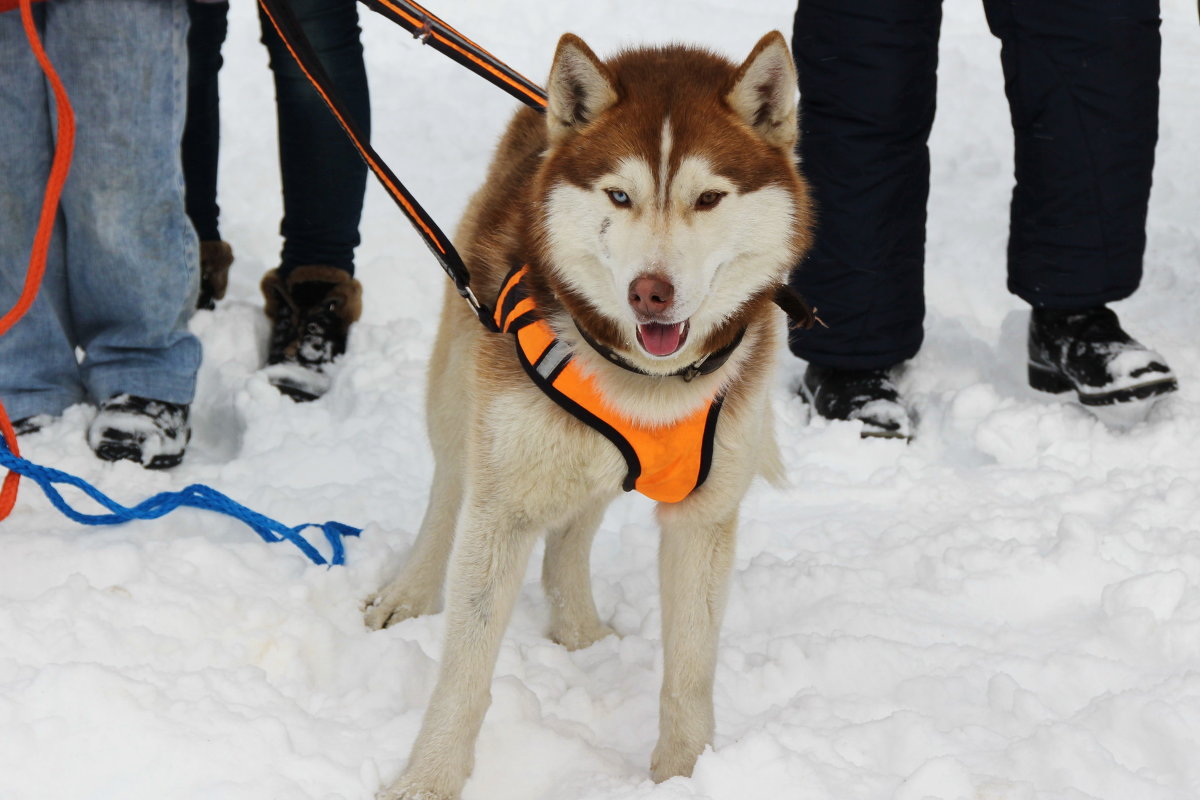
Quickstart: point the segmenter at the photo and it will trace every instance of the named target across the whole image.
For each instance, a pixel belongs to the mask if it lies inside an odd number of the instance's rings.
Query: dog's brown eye
[[[631,206],[631,201],[627,193],[618,189],[606,189],[606,193],[611,201],[617,206],[622,208]]]
[[[701,210],[711,209],[717,205],[726,194],[718,191],[707,191],[700,195],[696,202],[696,209]]]

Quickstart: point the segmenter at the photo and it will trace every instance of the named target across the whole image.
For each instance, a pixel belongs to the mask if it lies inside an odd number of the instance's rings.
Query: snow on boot
[[[89,444],[98,457],[108,461],[131,460],[151,469],[162,469],[176,466],[181,462],[190,437],[189,406],[127,394],[120,394],[110,398],[102,404],[88,431]]]
[[[201,241],[200,246],[200,290],[197,302],[197,309],[211,310],[215,308],[215,301],[224,298],[227,289],[229,270],[233,261],[232,247],[225,241]]]
[[[911,439],[912,423],[909,413],[903,404],[889,370],[847,370],[824,367],[809,364],[802,380],[800,390],[802,395],[816,412],[824,418],[838,420],[860,420],[863,424],[861,436],[865,438],[892,438]]]
[[[1178,389],[1176,378],[1161,356],[1132,339],[1121,327],[1116,314],[1104,306],[1073,311],[1034,309],[1031,315],[1028,340],[1028,377],[1030,386],[1037,390],[1052,393],[1075,392],[1080,403],[1094,411],[1125,405],[1148,406],[1147,401]],[[1137,420],[1121,418],[1112,421],[1132,422]]]
[[[349,328],[361,316],[361,284],[344,270],[318,265],[298,267],[282,279],[275,269],[264,276],[261,287],[266,301],[265,311],[272,324],[268,353],[268,365],[264,371],[272,385],[297,402],[314,400],[324,394],[331,385],[325,367],[345,351]]]

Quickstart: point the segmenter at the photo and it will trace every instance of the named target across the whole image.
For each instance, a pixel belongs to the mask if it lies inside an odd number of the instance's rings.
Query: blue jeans
[[[185,104],[187,12],[183,0],[55,0],[33,8],[46,49],[69,94],[76,118],[76,144],[40,292],[28,314],[0,339],[0,396],[13,420],[41,413],[56,415],[70,405],[89,399],[98,403],[123,392],[178,403],[191,403],[201,356],[200,342],[186,329],[198,288],[197,239],[186,215],[179,152]],[[53,95],[27,44],[18,11],[0,14],[0,213],[0,309],[12,308],[20,295],[52,157],[55,122]]]

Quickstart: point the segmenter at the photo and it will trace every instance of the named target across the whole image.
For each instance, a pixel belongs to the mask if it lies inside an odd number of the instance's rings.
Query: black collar
[[[608,361],[628,371],[643,375],[655,377],[681,377],[686,381],[690,381],[699,376],[707,375],[719,369],[729,358],[742,341],[746,329],[742,327],[732,342],[719,350],[701,357],[699,360],[675,372],[664,375],[646,372],[612,350],[594,340],[576,321],[575,326],[584,341]]]

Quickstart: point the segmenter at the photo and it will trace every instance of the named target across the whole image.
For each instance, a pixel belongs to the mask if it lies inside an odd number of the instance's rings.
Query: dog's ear
[[[567,33],[559,40],[548,83],[547,125],[551,142],[556,143],[571,131],[589,122],[616,101],[617,97],[611,73],[586,44],[577,36]]]
[[[772,146],[791,153],[797,140],[797,79],[793,63],[786,41],[779,31],[771,31],[759,41],[733,77],[733,88],[726,94],[726,99],[738,115]]]

